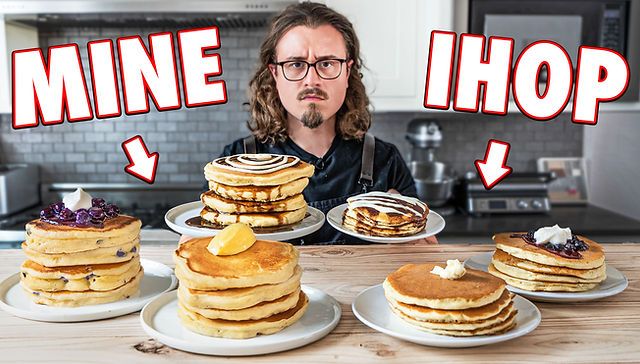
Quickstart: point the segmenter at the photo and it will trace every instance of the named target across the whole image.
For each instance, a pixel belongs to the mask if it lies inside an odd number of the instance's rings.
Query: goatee
[[[311,129],[315,129],[322,124],[324,120],[322,114],[318,110],[316,104],[311,103],[308,109],[302,114],[301,121],[304,126]]]

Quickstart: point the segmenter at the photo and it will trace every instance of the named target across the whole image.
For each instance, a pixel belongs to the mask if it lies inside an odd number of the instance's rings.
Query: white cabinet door
[[[38,35],[37,28],[14,22],[6,21],[3,14],[0,14],[0,113],[11,113],[12,108],[11,101],[11,54],[13,50],[32,48],[38,47]]]
[[[361,54],[366,68],[363,71],[366,87],[375,111],[407,111],[423,110],[422,105],[430,32],[435,29],[444,30],[451,30],[453,26],[453,0],[439,0],[435,1],[419,0],[387,1],[383,0],[328,0],[325,4],[343,14],[353,23],[361,44]]]

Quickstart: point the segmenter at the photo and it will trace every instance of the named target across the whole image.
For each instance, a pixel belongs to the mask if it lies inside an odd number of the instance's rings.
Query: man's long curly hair
[[[249,101],[251,118],[247,123],[249,128],[261,143],[273,144],[283,141],[287,138],[287,113],[278,96],[275,80],[269,70],[269,65],[276,62],[276,45],[283,35],[289,30],[297,26],[305,26],[311,28],[316,28],[322,25],[330,25],[340,32],[346,44],[347,59],[353,60],[348,79],[348,87],[344,103],[336,114],[336,133],[344,139],[356,139],[361,140],[371,125],[371,115],[368,109],[369,101],[362,79],[362,61],[360,57],[360,46],[352,24],[347,18],[322,4],[307,2],[289,6],[272,20],[269,31],[261,46],[259,66],[249,84]]]

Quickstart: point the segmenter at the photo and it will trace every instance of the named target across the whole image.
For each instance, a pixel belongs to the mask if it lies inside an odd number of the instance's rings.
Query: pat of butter
[[[240,253],[250,248],[256,242],[256,237],[252,230],[248,225],[241,223],[236,223],[226,227],[212,239],[207,248],[209,252],[215,255],[232,255]]]
[[[466,272],[463,264],[457,259],[453,260],[447,260],[446,269],[436,265],[430,273],[437,275],[445,279],[452,279],[452,280],[461,278]]]
[[[535,231],[534,236],[535,241],[536,245],[540,245],[549,242],[554,245],[562,245],[572,238],[572,233],[570,228],[560,228],[557,224],[551,227],[543,227]]]
[[[65,207],[75,212],[80,209],[90,209],[92,206],[92,196],[87,193],[81,188],[77,188],[74,192],[65,195],[62,201],[64,203]]]

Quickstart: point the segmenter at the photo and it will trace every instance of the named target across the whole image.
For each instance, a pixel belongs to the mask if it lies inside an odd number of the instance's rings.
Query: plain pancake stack
[[[202,219],[212,224],[224,226],[239,222],[254,227],[274,227],[296,223],[303,219],[307,211],[307,204],[303,197],[302,192],[308,183],[308,178],[314,174],[314,167],[293,156],[266,154],[243,154],[215,159],[204,167],[205,177],[209,182],[210,191],[203,193],[201,199],[205,207],[201,212]]]
[[[425,203],[415,198],[383,192],[371,192],[347,198],[348,207],[343,214],[343,225],[350,230],[367,235],[376,236],[392,237],[413,235],[423,230],[426,224],[429,209]]]
[[[513,295],[505,289],[505,281],[478,270],[466,269],[466,273],[458,279],[445,279],[431,272],[436,264],[407,264],[389,275],[383,285],[386,297],[391,309],[397,316],[419,329],[437,334],[451,336],[466,336],[493,335],[505,332],[514,327],[517,312],[512,301]]]
[[[141,224],[140,219],[123,215],[104,220],[104,227],[82,227],[54,224],[41,220],[30,221],[26,226],[27,239],[21,246],[28,259],[21,265],[21,285],[35,303],[55,306],[79,306],[111,302],[127,298],[137,293],[143,273],[139,257],[139,236]]]
[[[262,334],[273,334],[291,325],[301,318],[308,306],[308,297],[301,291],[300,284],[302,270],[298,264],[298,252],[293,245],[287,243],[257,240],[249,249],[233,255],[213,255],[207,248],[212,238],[197,238],[185,242],[175,251],[174,258],[176,265],[175,271],[180,283],[178,291],[179,307],[178,314],[183,325],[190,330],[203,335],[238,339],[249,338]]]
[[[493,237],[497,248],[488,269],[490,273],[505,280],[510,285],[524,290],[533,291],[578,292],[590,290],[606,279],[606,269],[604,253],[602,246],[582,236],[576,237],[588,246],[587,250],[579,252],[580,258],[567,258],[537,245],[528,243],[523,239],[527,238],[525,233],[500,233]]]

